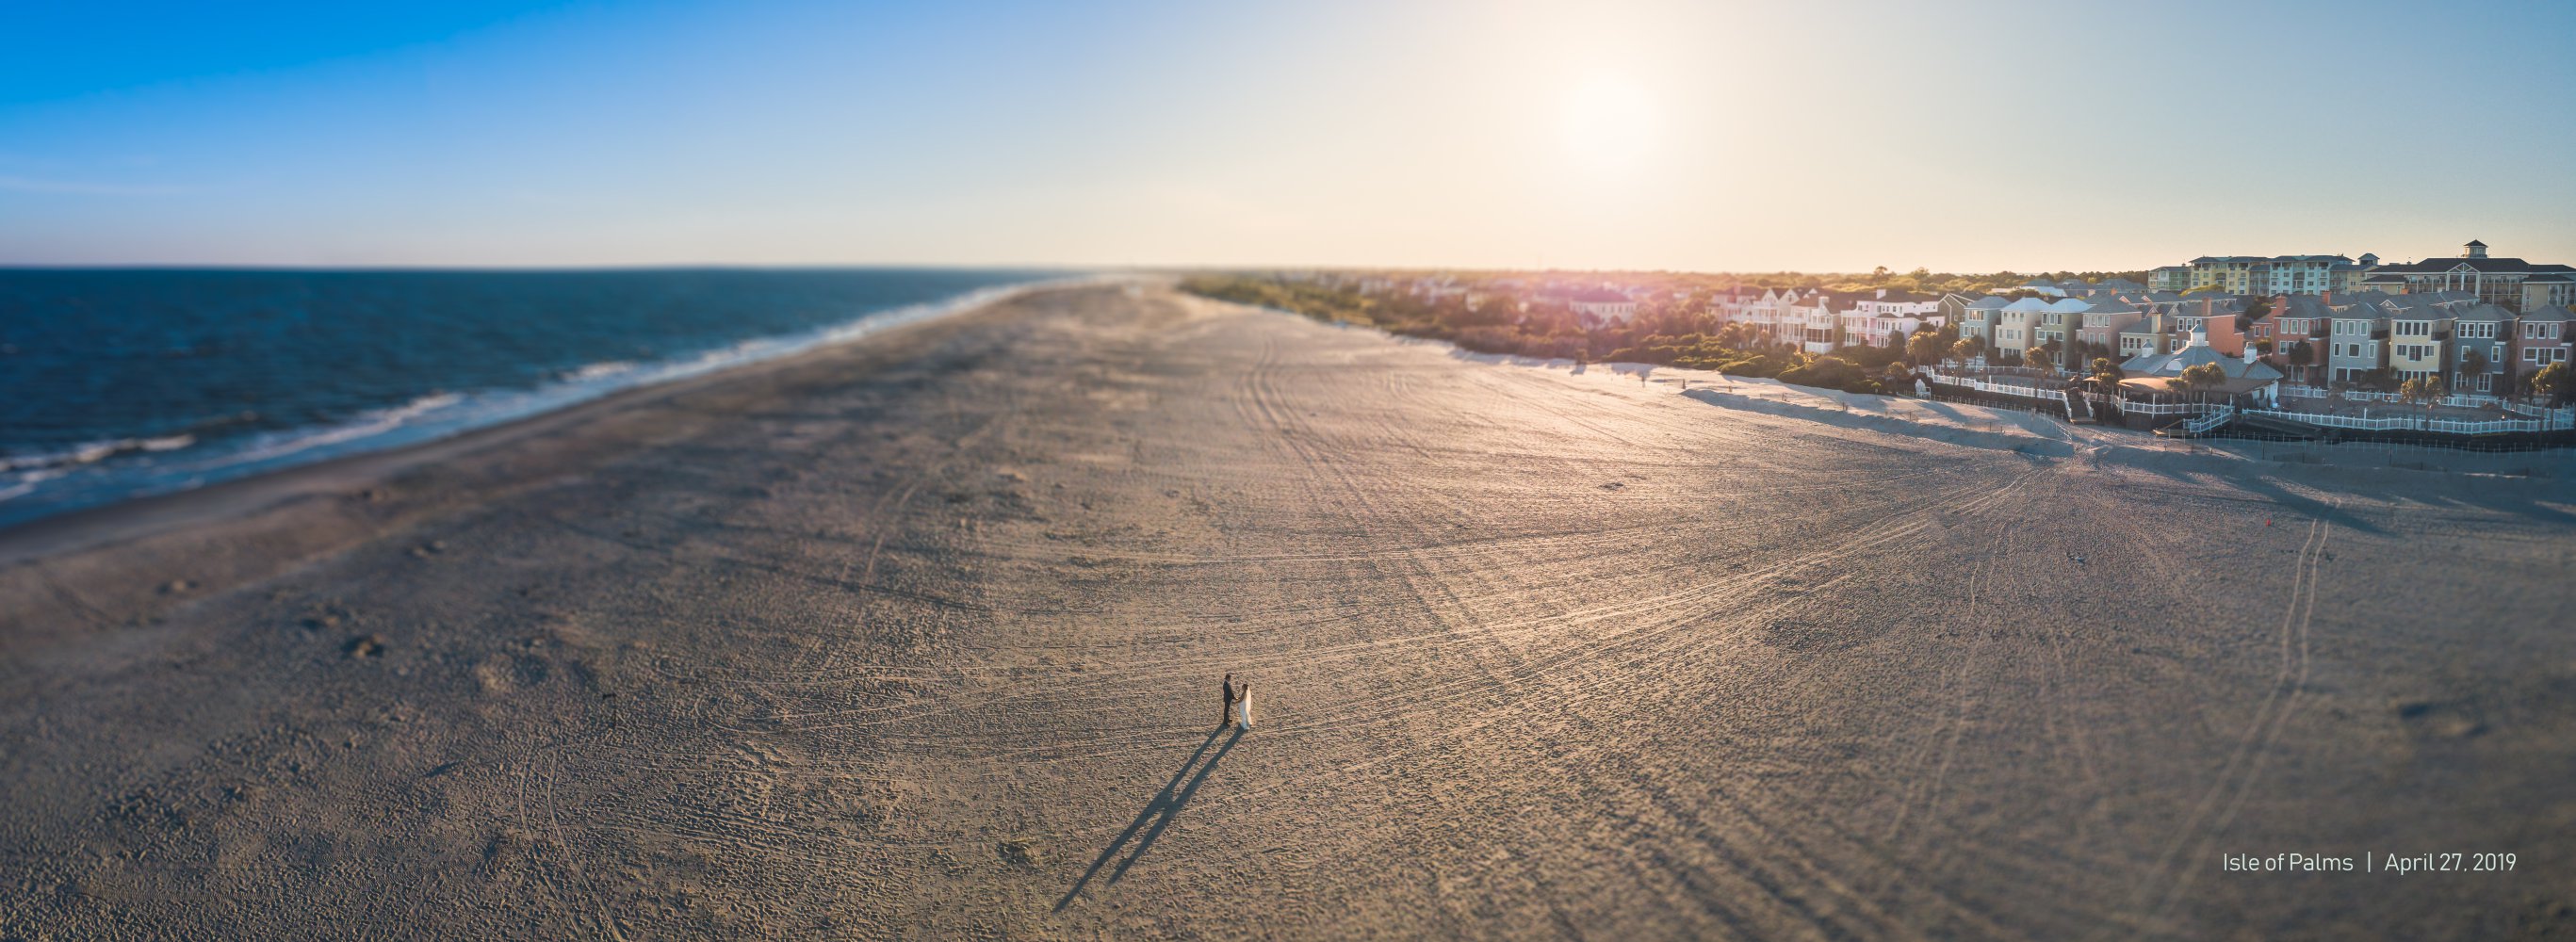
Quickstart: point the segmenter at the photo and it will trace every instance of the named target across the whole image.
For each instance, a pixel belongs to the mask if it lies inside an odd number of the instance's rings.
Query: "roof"
[[[2189,264],[2194,265],[2225,263],[2322,262],[2338,262],[2349,263],[2353,260],[2345,256],[2334,254],[2304,254],[2300,255],[2259,256],[2205,256],[2193,259]]]
[[[2460,309],[2452,318],[2458,321],[2479,322],[2500,322],[2514,319],[2514,314],[2497,305],[2486,303],[2480,303]]]
[[[2412,263],[2383,264],[2374,269],[2374,276],[2385,273],[2432,274],[2465,268],[2482,273],[2501,273],[2576,272],[2576,267],[2552,263],[2532,263],[2520,258],[2500,257],[2482,257],[2478,258],[2438,258]]]
[[[2523,312],[2520,319],[2525,322],[2563,322],[2576,321],[2576,312],[2566,307],[2554,306],[2542,306]]]
[[[2329,319],[2334,315],[2336,308],[2320,297],[2309,295],[2292,295],[2285,298],[2272,315],[2276,318]]]
[[[1569,297],[1571,301],[1597,303],[1626,303],[1632,301],[1630,297],[1620,292],[1604,288],[1591,288],[1572,292]]]
[[[2223,355],[2207,344],[2204,338],[2195,336],[2194,340],[2178,352],[2167,354],[2146,354],[2135,357],[2122,364],[2122,369],[2132,377],[2168,378],[2177,377],[2190,367],[2214,362],[2230,380],[2245,380],[2259,383],[2283,378],[2280,371],[2258,360],[2251,362]]]
[[[1850,294],[1850,301],[1875,301],[1891,303],[1926,303],[1940,300],[1932,295],[1894,289],[1889,289],[1882,292],[1875,290]]]

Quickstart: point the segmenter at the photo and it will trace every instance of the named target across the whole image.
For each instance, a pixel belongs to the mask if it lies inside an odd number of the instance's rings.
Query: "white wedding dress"
[[[1236,703],[1236,718],[1241,728],[1248,730],[1252,725],[1250,702],[1250,696],[1247,689]]]

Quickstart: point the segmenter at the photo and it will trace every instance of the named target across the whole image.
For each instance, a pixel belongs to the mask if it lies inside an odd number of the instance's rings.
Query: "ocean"
[[[365,451],[417,443],[560,408],[622,390],[790,353],[975,303],[1016,286],[1072,276],[1062,271],[911,269],[689,270],[583,271],[0,270],[0,526]]]

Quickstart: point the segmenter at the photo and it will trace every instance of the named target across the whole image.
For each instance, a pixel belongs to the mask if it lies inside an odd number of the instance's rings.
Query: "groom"
[[[1233,708],[1239,697],[1238,689],[1232,680],[1232,673],[1228,672],[1221,681],[1221,690],[1223,701],[1221,709],[1219,730],[1226,729],[1234,723]]]

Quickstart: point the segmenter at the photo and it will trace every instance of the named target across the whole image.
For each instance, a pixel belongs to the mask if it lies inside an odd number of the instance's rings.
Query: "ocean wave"
[[[128,438],[88,443],[58,452],[0,456],[0,472],[14,472],[66,468],[97,463],[122,454],[142,452],[165,452],[188,447],[197,441],[192,433],[150,438]]]
[[[1079,276],[981,288],[940,301],[878,310],[826,327],[788,335],[755,338],[661,361],[608,360],[569,370],[538,387],[431,393],[394,407],[366,411],[340,423],[213,437],[202,433],[258,422],[259,414],[248,412],[209,420],[180,435],[97,442],[53,453],[0,457],[0,471],[16,475],[0,487],[0,502],[17,502],[32,495],[45,509],[0,514],[0,525],[36,515],[183,489],[342,456],[422,443],[557,410],[630,389],[657,385],[853,341],[886,330],[977,307],[1038,289],[1101,281],[1110,276]]]
[[[633,361],[618,360],[590,364],[576,369],[563,372],[558,378],[566,382],[588,382],[615,376],[635,370],[639,365]]]

